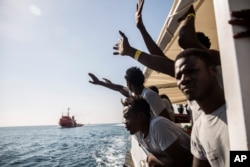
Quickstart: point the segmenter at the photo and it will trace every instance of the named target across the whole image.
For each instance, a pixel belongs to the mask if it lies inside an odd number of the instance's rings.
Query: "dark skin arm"
[[[174,61],[166,57],[164,53],[162,51],[154,41],[147,31],[143,23],[142,19],[142,15],[141,15],[144,3],[144,0],[138,0],[136,13],[135,15],[136,25],[140,31],[146,45],[150,53],[150,54],[143,52],[138,60],[140,63],[150,68],[160,72],[164,73],[173,77],[174,77]],[[113,48],[115,50],[114,55],[126,55],[132,57],[130,58],[134,58],[135,53],[137,49],[131,47],[129,43],[127,38],[123,32],[119,31],[121,38],[120,42],[116,44]]]
[[[174,77],[174,61],[166,57],[160,56],[150,55],[144,52],[142,52],[139,59],[138,60],[139,62],[148,67],[155,70],[169,75],[173,77]],[[119,31],[121,37],[120,41],[112,48],[115,50],[113,54],[116,55],[123,55],[129,56],[132,58],[134,58],[135,53],[137,49],[134,48],[130,46],[130,45],[127,38],[123,32]]]
[[[104,82],[99,80],[94,74],[91,73],[87,74],[91,77],[92,81],[88,81],[91,83],[96,85],[100,85],[110,89],[116,91],[120,92],[121,94],[127,97],[129,96],[129,93],[126,87],[122,86],[123,85],[114,84],[109,80],[105,78],[102,79],[106,82]]]
[[[154,55],[161,56],[165,57],[165,55],[161,49],[158,46],[147,31],[142,20],[142,11],[144,3],[144,0],[138,0],[138,4],[137,2],[135,17],[136,25],[140,32],[146,45],[148,50],[150,54]]]
[[[230,20],[229,19],[229,24],[239,26],[246,28],[246,31],[239,32],[233,35],[235,36],[232,37],[237,38],[241,38],[250,37],[250,9],[244,9],[246,10],[237,11],[233,11],[231,12],[231,16],[235,18]]]
[[[143,24],[141,16],[141,13],[144,1],[143,0],[139,0],[138,4],[137,5],[136,20],[137,26],[141,32],[145,42],[151,54],[151,55],[144,52],[143,51],[138,60],[140,63],[152,69],[174,77],[174,61],[165,56],[164,54],[147,32]],[[195,32],[194,21],[194,17],[190,16],[188,17],[186,16],[190,13],[195,13],[193,7],[192,7],[178,20],[180,21],[185,20],[184,26],[181,28],[179,42],[180,46],[184,48],[188,48],[193,47],[197,48],[206,49],[198,40]],[[112,48],[115,50],[114,55],[124,55],[129,56],[132,58],[134,58],[135,53],[137,49],[130,46],[130,45],[127,38],[123,32],[119,31],[119,32],[121,36],[121,40]]]
[[[195,16],[189,14],[193,14],[195,15],[195,11],[192,5],[189,10],[180,18],[178,20],[179,22],[184,20],[184,23],[179,32],[179,38],[178,42],[180,47],[184,49],[191,48],[208,49],[200,43],[197,37],[195,27]]]
[[[159,166],[176,167],[182,167],[183,164],[182,163],[180,160],[184,160],[183,159],[185,155],[182,155],[182,150],[180,149],[180,145],[178,140],[177,140],[163,152],[165,153],[161,155],[159,155],[149,154],[147,158],[147,163],[148,161],[149,166]],[[185,165],[187,165],[186,163]]]

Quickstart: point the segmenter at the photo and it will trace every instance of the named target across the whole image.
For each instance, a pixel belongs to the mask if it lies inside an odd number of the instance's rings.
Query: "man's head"
[[[177,56],[175,62],[175,76],[177,80],[177,84],[179,88],[185,95],[189,100],[202,100],[207,97],[213,88],[213,86],[218,83],[216,79],[216,68],[214,62],[211,58],[210,52],[204,50],[192,48],[191,49],[187,49],[182,52],[178,55]]]
[[[126,107],[124,107],[123,115],[124,119],[124,123],[126,127],[127,130],[130,131],[130,134],[134,134],[141,130],[146,122],[150,121],[150,116],[151,118],[150,111],[150,107],[146,100],[144,99],[140,96],[136,96],[134,97],[130,97],[126,99],[125,103],[122,104]]]
[[[145,78],[144,77],[143,72],[137,67],[132,67],[128,69],[127,69],[126,73],[125,78],[127,82],[127,86],[129,89],[131,91],[135,93],[136,93],[136,90],[135,89],[139,87],[142,87],[144,83]]]

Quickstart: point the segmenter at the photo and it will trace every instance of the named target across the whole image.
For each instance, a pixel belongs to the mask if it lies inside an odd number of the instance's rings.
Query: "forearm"
[[[148,67],[149,68],[154,70],[171,76],[174,77],[174,61],[165,57],[163,57],[152,55],[147,54],[143,52],[142,53],[138,60],[140,63]]]
[[[124,86],[116,84],[108,83],[101,81],[100,81],[99,85],[103,86],[104,87],[108,88],[112,90],[120,92],[122,94],[127,97],[129,96],[129,92],[124,89]]]
[[[148,158],[147,156],[147,161],[149,166],[164,166],[171,167],[175,167],[175,166],[172,160],[169,159],[164,156],[160,155],[157,155],[149,154]]]
[[[208,49],[200,43],[197,37],[195,27],[195,17],[193,16],[187,16],[186,20],[185,20],[184,24],[180,30],[179,33],[179,42],[178,40],[180,47],[182,47],[183,49],[192,48]]]
[[[148,32],[147,31],[144,25],[138,28],[140,31],[146,45],[149,52],[154,55],[166,57],[165,56],[163,52],[152,38]]]

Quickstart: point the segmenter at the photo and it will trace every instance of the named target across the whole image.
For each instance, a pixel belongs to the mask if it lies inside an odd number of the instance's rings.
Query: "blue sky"
[[[100,0],[0,0],[0,126],[52,125],[56,125],[63,111],[66,114],[68,106],[71,108],[70,113],[75,116],[77,121],[81,123],[114,123],[122,121],[122,106],[119,100],[124,97],[118,93],[102,87],[93,85],[88,82],[90,78],[87,73],[91,72],[100,78],[104,77],[109,79],[113,82],[125,85],[124,75],[127,68],[134,66],[138,66],[143,70],[145,67],[129,57],[114,56],[112,47],[119,40],[119,35],[118,30],[123,31],[129,39],[131,45],[142,50],[147,51],[139,31],[136,27],[134,17],[137,0],[110,0],[106,1]],[[159,33],[168,14],[173,1],[163,0],[146,0],[143,12],[143,21],[149,32],[156,41]]]

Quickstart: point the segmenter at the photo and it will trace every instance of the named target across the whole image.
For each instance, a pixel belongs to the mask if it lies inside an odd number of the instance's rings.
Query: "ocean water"
[[[17,127],[8,127],[0,128],[0,167],[122,167],[125,161],[125,155],[128,149],[131,147],[130,142],[130,136],[122,124],[100,124],[98,125],[87,125],[82,127],[72,128],[61,128],[58,126],[39,126]]]

